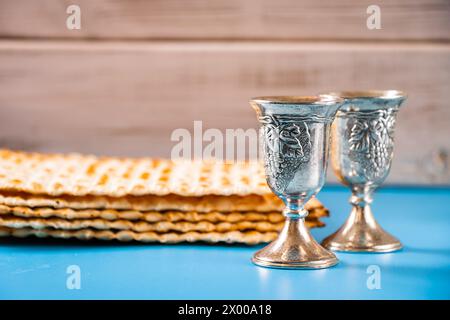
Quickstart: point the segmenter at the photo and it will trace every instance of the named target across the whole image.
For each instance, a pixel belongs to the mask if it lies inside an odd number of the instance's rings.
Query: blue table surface
[[[251,256],[260,246],[181,244],[183,245],[159,245],[47,240],[43,239],[0,239],[0,299],[450,299],[450,188],[420,188],[390,187],[378,190],[372,209],[383,227],[401,239],[405,247],[401,252],[384,254],[338,253],[340,264],[330,269],[314,270],[286,270],[255,267],[250,261]],[[324,187],[318,198],[331,210],[331,217],[325,219],[326,227],[312,230],[314,235],[319,241],[335,230],[345,219],[350,209],[348,203],[349,192],[345,187]],[[79,266],[81,289],[67,289],[67,279],[72,276],[66,272],[71,265]],[[375,279],[372,270],[377,270]]]

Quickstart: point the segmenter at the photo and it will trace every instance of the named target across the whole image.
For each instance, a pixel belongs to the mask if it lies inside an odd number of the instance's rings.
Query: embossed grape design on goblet
[[[407,98],[403,92],[393,90],[385,91],[343,92],[331,94],[344,98],[345,102],[337,114],[332,127],[332,145],[331,160],[333,169],[340,180],[351,188],[352,194],[350,201],[352,208],[350,215],[342,227],[324,240],[322,244],[329,249],[340,251],[391,252],[402,248],[400,241],[382,229],[376,221],[370,207],[373,192],[385,179],[389,173],[393,156],[394,142],[394,130],[397,113],[401,104]]]
[[[311,235],[305,224],[305,218],[309,213],[304,207],[305,203],[319,192],[323,185],[328,159],[330,135],[330,127],[336,113],[343,100],[337,97],[323,95],[302,97],[290,96],[268,97],[253,98],[250,102],[257,114],[261,127],[261,135],[260,139],[263,148],[266,177],[269,187],[286,205],[284,212],[286,219],[285,224],[277,239],[259,251],[253,256],[252,261],[259,266],[282,268],[325,268],[335,265],[338,261],[335,255],[321,246]]]

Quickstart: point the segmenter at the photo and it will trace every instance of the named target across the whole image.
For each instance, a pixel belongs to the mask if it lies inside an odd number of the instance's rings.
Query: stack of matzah
[[[32,235],[42,237],[93,239],[173,243],[186,241],[231,242],[254,244],[273,240],[283,225],[282,202],[271,193],[266,183],[263,169],[258,162],[245,162],[230,164],[219,162],[175,161],[145,158],[139,159],[101,158],[76,154],[64,155],[48,155],[0,150],[0,235],[23,237]],[[310,227],[321,226],[319,218],[329,214],[317,199],[313,199],[306,205],[310,213],[306,221]]]

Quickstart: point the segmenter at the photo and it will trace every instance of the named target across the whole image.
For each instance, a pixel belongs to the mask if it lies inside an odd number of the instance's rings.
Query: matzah
[[[15,228],[25,228],[42,229],[49,228],[67,230],[93,229],[100,230],[129,230],[137,232],[150,232],[167,233],[173,231],[183,233],[194,231],[201,232],[219,232],[221,233],[233,231],[248,231],[253,230],[262,232],[275,231],[280,231],[285,222],[272,223],[263,221],[244,221],[232,223],[228,222],[213,223],[206,221],[194,222],[171,222],[165,221],[153,223],[142,221],[114,220],[114,221],[99,219],[68,220],[57,218],[49,218],[45,219],[35,218],[21,218],[13,216],[0,216],[0,226]],[[322,226],[321,222],[317,220],[307,220],[307,226],[312,227]]]
[[[197,161],[175,161],[146,158],[136,159],[88,156],[76,154],[63,155],[57,154],[50,155],[0,150],[0,205],[17,206],[86,209],[107,209],[153,211],[171,210],[204,212],[217,211],[258,211],[262,212],[281,211],[285,205],[270,191],[266,183],[262,166],[259,162],[241,162],[230,164],[218,161],[201,162]],[[306,205],[307,209],[322,207],[321,203],[316,199],[311,199]]]
[[[131,209],[143,211],[161,211],[168,210],[191,211],[205,212],[216,211],[255,211],[265,212],[274,211],[281,211],[284,206],[280,200],[271,194],[266,196],[257,195],[241,196],[220,196],[212,195],[200,197],[186,197],[174,195],[160,196],[149,195],[145,196],[127,196],[121,197],[91,196],[75,196],[65,195],[56,197],[41,195],[34,195],[23,193],[15,193],[2,191],[0,187],[0,204],[11,206],[44,207],[61,208],[86,209],[109,209],[126,210]],[[306,208],[312,208],[322,206],[318,200],[308,201]]]
[[[258,162],[241,162],[230,164],[218,161],[175,161],[146,158],[139,159],[103,157],[75,154],[62,155],[30,153],[0,150],[0,235],[20,237],[25,236],[68,238],[171,243],[200,241],[254,244],[274,240],[285,219],[281,213],[284,207],[283,202],[271,192],[266,183],[263,166]],[[324,226],[319,219],[329,213],[317,199],[312,199],[305,205],[309,212],[306,223],[308,227]]]
[[[266,183],[264,171],[260,163],[256,161],[229,163],[218,161],[188,161],[182,160],[176,161],[147,158],[134,159],[128,158],[99,157],[76,154],[49,154],[29,153],[6,150],[0,150],[0,190],[5,191],[25,192],[32,194],[42,194],[54,196],[65,195],[84,196],[88,195],[118,197],[129,196],[151,195],[164,196],[173,194],[187,197],[213,195],[227,196],[234,195],[240,196],[257,195],[266,195],[271,193]]]
[[[181,233],[169,233],[159,234],[155,232],[147,232],[139,233],[127,230],[116,232],[109,230],[92,230],[94,229],[72,230],[38,229],[26,228],[17,229],[4,227],[0,227],[0,236],[6,236],[23,237],[34,236],[42,238],[49,237],[66,239],[75,238],[82,240],[89,240],[91,239],[106,240],[131,241],[169,243],[192,242],[202,241],[212,243],[222,242],[229,243],[242,243],[250,245],[269,242],[276,239],[278,232],[267,232],[249,231],[245,232],[235,231],[223,233],[212,232],[208,233],[193,232]]]
[[[56,209],[48,208],[8,207],[10,206],[0,205],[0,215],[13,215],[18,217],[31,218],[60,218],[68,220],[79,219],[130,220],[141,220],[149,222],[153,222],[168,221],[172,222],[185,221],[190,222],[207,221],[215,223],[218,222],[232,222],[230,223],[245,221],[265,221],[275,223],[284,221],[284,216],[279,212],[272,212],[264,213],[249,211],[251,212],[212,212],[204,213],[192,211],[191,212],[169,211],[160,212],[156,211],[143,212],[135,210],[131,210],[121,211],[109,209],[102,210],[90,209],[76,210],[69,208]],[[328,211],[323,208],[310,209],[307,219],[311,219],[323,217],[328,215]]]

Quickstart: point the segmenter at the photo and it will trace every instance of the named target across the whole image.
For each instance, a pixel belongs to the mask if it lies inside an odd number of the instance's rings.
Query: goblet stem
[[[306,218],[309,213],[304,207],[305,202],[304,199],[293,199],[289,198],[285,200],[285,207],[283,211],[283,215],[288,218],[295,219],[302,219]]]
[[[360,189],[356,188],[352,188],[353,193],[349,201],[352,205],[352,209],[350,214],[346,221],[339,230],[322,241],[322,245],[329,249],[339,251],[383,252],[389,252],[399,250],[402,246],[398,239],[397,239],[382,229],[373,216],[370,204],[372,201],[372,196],[373,189],[366,189],[362,194]]]

